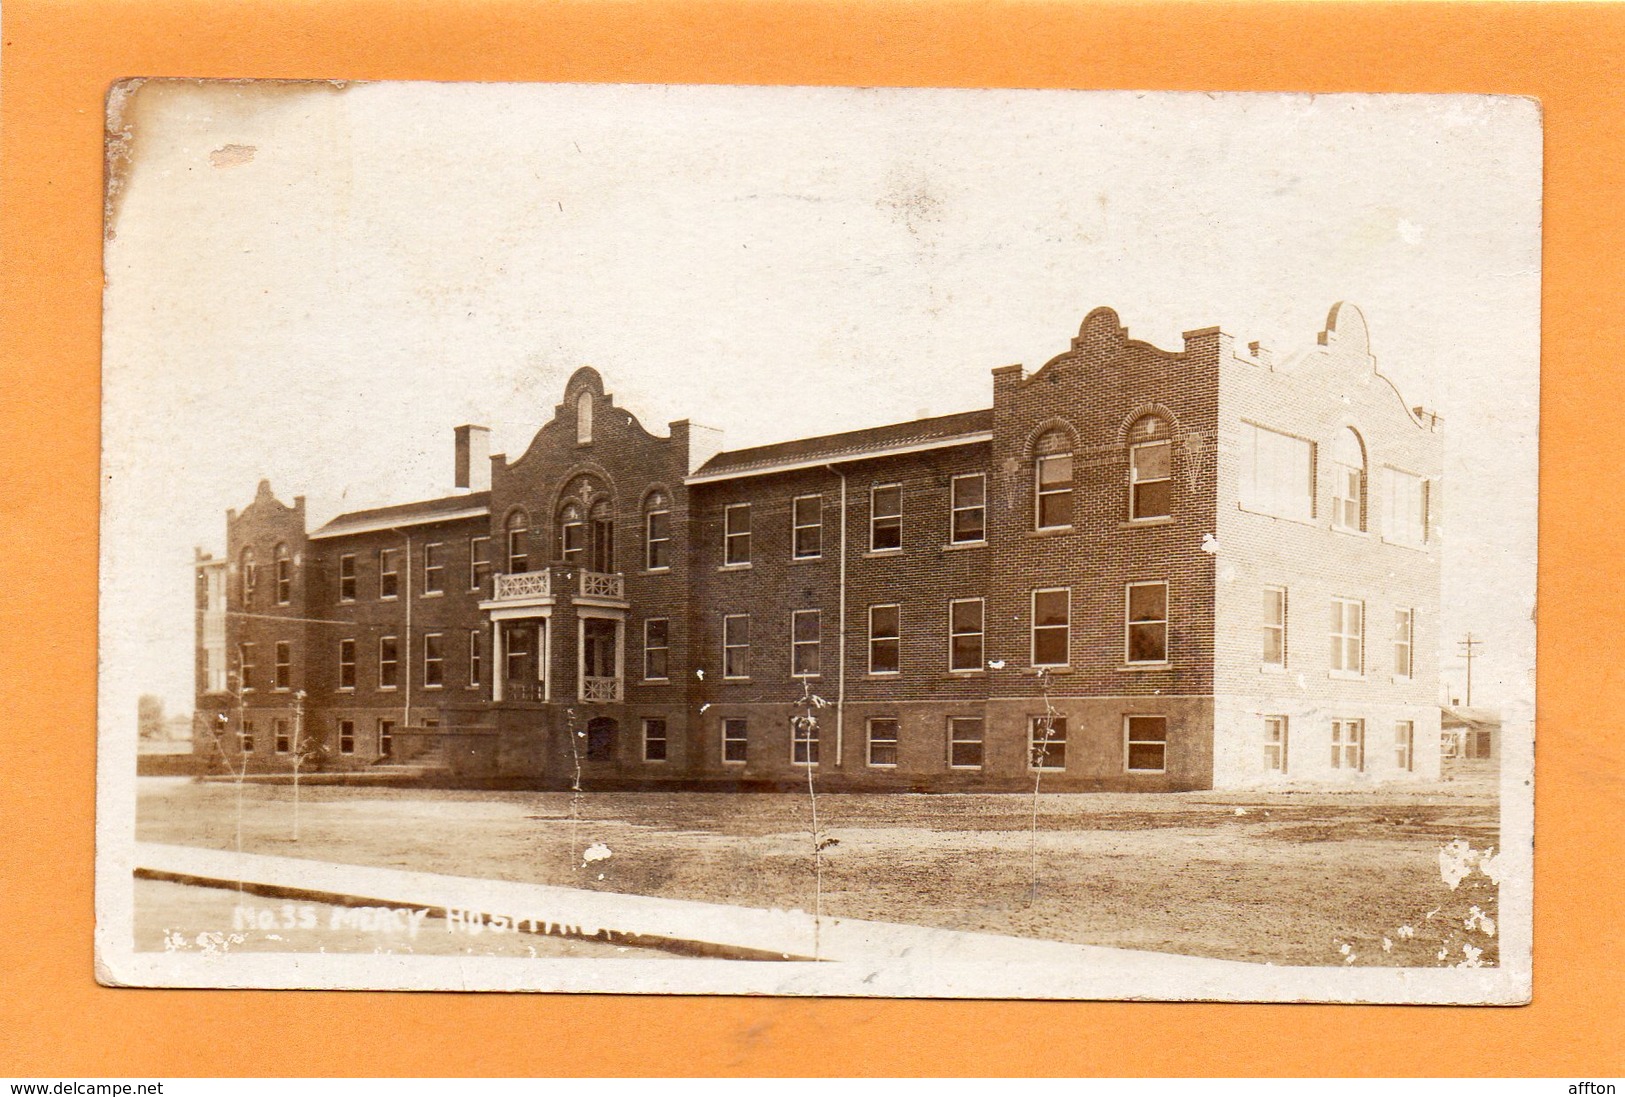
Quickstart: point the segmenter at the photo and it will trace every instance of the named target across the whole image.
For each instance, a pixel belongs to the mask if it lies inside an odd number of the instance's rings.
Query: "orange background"
[[[1613,1075],[1625,1074],[1620,1005],[1625,994],[1620,713],[1625,702],[1618,638],[1625,611],[1614,473],[1625,465],[1625,438],[1609,412],[1625,404],[1621,286],[1625,284],[1625,8],[1574,5],[1096,4],[894,2],[526,3],[460,0],[5,0],[0,108],[0,343],[6,367],[1,393],[0,650],[6,718],[0,768],[0,1074],[35,1077],[238,1075],[690,1074]],[[98,402],[103,95],[113,79],[132,75],[449,80],[588,81],[1518,93],[1543,100],[1546,138],[1539,724],[1534,1006],[1508,1009],[152,991],[99,988],[91,971]]]

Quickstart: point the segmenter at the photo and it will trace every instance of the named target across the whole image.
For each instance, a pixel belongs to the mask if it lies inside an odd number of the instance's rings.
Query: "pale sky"
[[[1436,407],[1446,419],[1444,654],[1468,627],[1489,641],[1474,671],[1475,703],[1531,701],[1532,630],[1539,281],[1540,130],[1534,103],[1508,98],[445,84],[280,85],[149,83],[123,114],[135,159],[114,208],[107,254],[104,383],[103,720],[133,721],[137,694],[157,692],[174,713],[192,709],[192,547],[223,550],[225,509],[246,506],[263,476],[285,502],[307,495],[311,529],[341,511],[450,493],[454,425],[490,425],[494,450],[519,455],[581,364],[598,367],[618,402],[658,435],[680,417],[720,428],[732,448],[991,405],[990,369],[1019,361],[1033,370],[1064,349],[1091,307],[1112,305],[1134,337],[1178,350],[1181,331],[1215,325],[1284,353],[1313,341],[1334,301],[1353,301],[1366,314],[1378,363],[1410,403]]]

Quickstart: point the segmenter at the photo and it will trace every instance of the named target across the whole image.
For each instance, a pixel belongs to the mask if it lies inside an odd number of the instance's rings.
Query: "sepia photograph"
[[[1530,1000],[1542,127],[1538,103],[1514,97],[127,79],[107,99],[96,930],[97,976],[108,985],[1519,1005]]]

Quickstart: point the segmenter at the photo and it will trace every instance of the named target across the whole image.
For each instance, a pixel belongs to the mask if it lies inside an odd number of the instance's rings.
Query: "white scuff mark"
[[[1447,948],[1441,946],[1436,955],[1437,960],[1443,961],[1447,959],[1449,955]]]
[[[1462,968],[1480,968],[1485,966],[1481,960],[1483,950],[1468,943],[1463,943],[1462,948],[1465,959],[1455,967]]]
[[[600,872],[597,876],[598,881],[603,881],[605,878],[605,874]]]
[[[1470,908],[1468,916],[1464,921],[1464,926],[1468,931],[1478,930],[1488,936],[1494,936],[1496,932],[1496,924],[1494,918],[1481,910],[1478,906],[1474,905]]]
[[[1494,849],[1489,849],[1480,854],[1478,861],[1478,870],[1493,883],[1500,884],[1500,857]]]
[[[609,859],[613,854],[611,848],[602,843],[593,843],[582,854],[584,868],[588,864]]]
[[[704,668],[696,668],[695,674],[698,679],[703,681],[704,677]]]
[[[1352,946],[1348,943],[1343,943],[1338,950],[1340,954],[1346,957],[1350,955],[1352,951]]]
[[[1302,672],[1297,675],[1297,685],[1300,690],[1304,690],[1307,688],[1307,684],[1305,676]]]
[[[1391,952],[1393,948],[1393,943],[1391,939],[1385,936],[1381,938],[1382,947],[1384,952]]]
[[[1219,551],[1219,544],[1217,539],[1210,533],[1202,534],[1201,551],[1213,555],[1217,555]]]
[[[699,711],[700,715],[704,713],[711,707],[711,703],[705,703],[700,706]]]
[[[265,940],[276,941],[281,941],[285,939],[279,934],[268,934]]]
[[[1455,839],[1439,849],[1438,858],[1439,871],[1444,883],[1452,890],[1456,890],[1462,881],[1472,872],[1477,859],[1477,854],[1465,840]]]
[[[1248,810],[1244,807],[1237,807],[1233,813],[1237,816],[1244,816],[1248,814]]]
[[[1415,936],[1415,929],[1409,925],[1402,925],[1396,929],[1396,935],[1402,939],[1409,939]]]
[[[991,660],[987,663],[990,669],[1001,670],[1006,666],[1005,660]]]

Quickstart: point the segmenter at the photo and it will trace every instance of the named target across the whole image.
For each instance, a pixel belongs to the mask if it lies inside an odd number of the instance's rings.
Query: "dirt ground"
[[[1277,964],[1419,966],[1495,962],[1496,887],[1482,871],[1472,871],[1452,890],[1441,876],[1441,849],[1486,851],[1499,845],[1496,788],[1489,773],[1458,773],[1453,781],[1407,789],[1158,794],[1041,794],[1033,840],[1033,797],[1008,794],[818,794],[819,829],[832,843],[823,854],[823,913]],[[301,840],[292,842],[291,788],[248,784],[242,788],[242,843],[244,851],[761,907],[812,910],[814,890],[810,800],[805,793],[587,792],[582,794],[306,787],[301,793]],[[229,784],[143,779],[137,833],[141,840],[229,849],[236,845],[236,788]],[[606,846],[611,856],[587,864],[581,855],[592,845]]]

